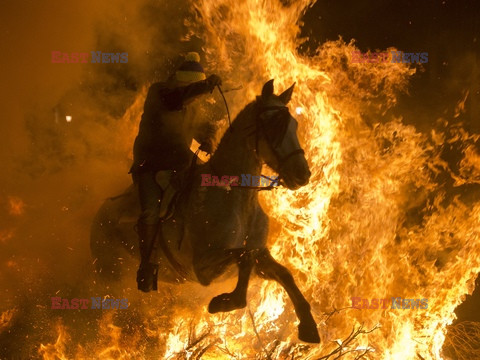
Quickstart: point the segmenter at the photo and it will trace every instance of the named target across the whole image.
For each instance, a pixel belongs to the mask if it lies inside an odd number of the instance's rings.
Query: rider
[[[171,175],[185,170],[191,162],[193,153],[189,150],[193,137],[201,144],[200,149],[209,153],[212,149],[211,137],[212,127],[207,124],[197,125],[198,120],[193,117],[191,112],[187,111],[187,106],[199,96],[213,91],[214,87],[221,84],[221,79],[216,75],[210,75],[207,79],[203,68],[199,62],[200,58],[197,52],[191,52],[186,55],[185,60],[175,73],[164,83],[155,83],[150,86],[144,105],[144,110],[139,127],[139,131],[134,144],[134,161],[131,170],[134,182],[138,184],[141,212],[138,222],[139,247],[141,256],[141,261],[137,274],[138,289],[145,292],[156,289],[158,266],[153,250],[157,230],[160,217],[165,216],[169,204],[175,192],[170,183]]]

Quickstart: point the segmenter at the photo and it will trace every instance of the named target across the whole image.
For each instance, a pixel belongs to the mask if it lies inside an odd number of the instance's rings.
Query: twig
[[[221,340],[218,338],[214,341],[213,341],[201,350],[200,351],[196,357],[196,359],[197,359],[201,360],[203,355],[213,346],[218,342]]]
[[[353,360],[358,360],[362,358],[371,351],[370,349],[366,349],[364,353],[359,355],[360,356],[355,357],[355,359]]]
[[[343,310],[349,309],[350,308],[354,308],[351,306],[349,307],[342,308],[340,309],[336,309],[334,306],[334,310],[332,312],[328,313],[324,313],[324,315],[327,315],[327,318],[325,320],[326,323],[334,314],[338,313]]]
[[[250,318],[251,319],[254,331],[257,338],[263,351],[264,351],[266,355],[268,360],[272,360],[270,355],[265,348],[257,330],[254,318],[250,309],[249,307],[248,311]]]
[[[271,357],[273,353],[279,345],[281,343],[277,338],[276,341],[275,339],[272,347],[269,351],[267,355],[268,358],[272,358]],[[293,353],[292,356],[293,358]]]
[[[345,340],[338,343],[338,347],[328,354],[319,358],[318,360],[327,360],[331,357],[338,354],[338,356],[334,358],[334,360],[338,359],[343,356],[349,353],[354,352],[359,350],[357,349],[350,349],[352,350],[347,349],[348,345],[361,334],[367,334],[372,332],[378,328],[378,323],[370,330],[363,330],[363,325],[361,325],[356,331],[354,327],[349,335],[345,339]],[[360,359],[361,358],[371,351],[368,347],[363,354],[359,355],[356,359]]]

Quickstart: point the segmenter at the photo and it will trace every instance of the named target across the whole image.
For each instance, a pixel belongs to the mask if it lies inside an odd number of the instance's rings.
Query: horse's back
[[[160,222],[162,236],[158,241],[163,241],[170,255],[165,254],[164,248],[158,244],[161,281],[176,283],[185,278],[190,281],[197,281],[206,285],[225,271],[241,250],[265,248],[268,228],[268,219],[258,203],[247,209],[237,205],[244,189],[233,189],[229,191],[219,188],[201,186],[201,174],[209,172],[208,163],[196,166],[195,171],[185,182],[171,217]],[[138,246],[137,235],[134,229],[140,210],[138,192],[135,186],[131,185],[120,195],[106,200],[97,213],[92,224],[90,245],[93,257],[97,259],[96,264],[97,270],[103,274],[112,274],[116,276],[120,274],[118,258],[122,257],[120,252],[122,247],[129,252],[131,256],[138,256]],[[180,274],[178,263],[182,270]]]
[[[252,206],[247,206],[243,200],[246,196],[245,189],[232,189],[228,191],[224,188],[211,186],[201,186],[201,174],[209,173],[209,163],[196,167],[189,189],[180,199],[173,217],[169,221],[164,223],[164,238],[167,239],[169,248],[189,271],[195,275],[197,281],[206,285],[225,271],[235,260],[242,251],[254,249],[265,249],[268,229],[268,218],[256,201]]]

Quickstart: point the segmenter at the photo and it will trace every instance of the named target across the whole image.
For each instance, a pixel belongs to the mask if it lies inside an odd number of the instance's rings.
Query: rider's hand
[[[222,81],[220,77],[218,75],[212,74],[206,80],[208,86],[212,91],[217,85],[220,86],[222,85]]]

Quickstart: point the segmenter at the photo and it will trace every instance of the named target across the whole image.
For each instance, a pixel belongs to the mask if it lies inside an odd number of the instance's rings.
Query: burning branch
[[[328,317],[324,320],[325,324],[331,317],[337,313],[340,313],[340,311],[348,309],[353,308],[352,306],[349,307],[347,307],[339,309],[334,308],[333,311],[326,313],[323,314],[327,316]]]
[[[212,333],[211,328],[206,329],[199,335],[197,335],[196,327],[196,323],[192,320],[189,327],[187,344],[183,350],[174,354],[168,358],[181,359],[187,359],[191,360],[202,359],[203,355],[219,342],[221,342],[219,338],[212,338]]]
[[[335,360],[340,358],[344,356],[349,353],[363,351],[361,354],[357,355],[354,359],[357,360],[363,358],[367,353],[375,351],[374,349],[368,346],[365,348],[357,347],[353,349],[349,349],[349,345],[361,334],[368,334],[372,332],[380,327],[379,325],[374,326],[371,330],[363,330],[363,324],[355,331],[355,326],[345,340],[341,340],[339,339],[335,341],[338,345],[338,347],[328,354],[319,358],[318,360],[327,360],[336,355],[333,359]],[[331,315],[337,311],[335,310]]]
[[[476,359],[480,358],[480,323],[478,322],[464,321],[449,327],[445,340],[444,347],[444,353],[450,357],[459,360],[463,360]]]
[[[248,309],[248,311],[250,318],[252,322],[253,328],[256,336],[262,349],[266,355],[266,359],[271,360],[271,353],[267,352],[267,351],[264,346],[262,341],[257,330],[255,322],[254,317],[250,309]]]

